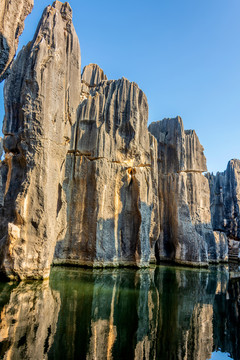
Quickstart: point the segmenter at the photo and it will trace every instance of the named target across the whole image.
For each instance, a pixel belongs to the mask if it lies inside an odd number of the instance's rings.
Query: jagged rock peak
[[[34,0],[1,0],[0,5],[0,82],[4,80],[4,79],[8,74],[9,67],[10,67],[16,52],[18,45],[19,37],[22,33],[24,28],[24,21],[27,16],[32,11]]]
[[[52,7],[60,11],[61,14],[63,19],[68,20],[66,21],[71,21],[72,19],[72,10],[68,2],[63,3],[59,1],[54,1],[52,5]]]
[[[177,118],[166,118],[160,121],[154,122],[149,125],[149,131],[155,136],[159,143],[159,160],[162,164],[161,170],[163,173],[186,172],[197,172],[201,173],[207,171],[206,160],[203,147],[200,143],[197,135],[194,130],[184,130],[183,122],[180,116],[175,117]]]
[[[32,42],[22,49],[13,65],[10,75],[6,81],[4,90],[5,102],[5,115],[3,127],[4,139],[5,159],[0,165],[0,172],[4,197],[4,203],[0,210],[2,214],[0,226],[0,269],[10,277],[29,278],[44,278],[49,276],[50,267],[57,237],[64,232],[67,226],[65,221],[66,213],[66,203],[62,187],[65,174],[65,161],[71,137],[71,129],[76,120],[77,111],[80,101],[81,79],[81,62],[79,41],[72,23],[71,7],[58,1],[45,9]]]
[[[83,68],[82,75],[82,81],[86,83],[87,85],[91,86],[95,86],[104,80],[107,80],[107,76],[105,75],[103,70],[96,64],[89,64]]]

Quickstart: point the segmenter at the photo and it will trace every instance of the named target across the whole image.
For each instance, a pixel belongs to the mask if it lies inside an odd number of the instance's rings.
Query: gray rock
[[[24,21],[28,14],[32,11],[33,5],[34,0],[1,0],[0,5],[0,83],[8,74],[8,70],[11,65],[17,49],[19,37],[22,33],[24,28]]]
[[[203,153],[203,149],[195,132],[191,130],[184,131],[182,119],[178,117],[174,119],[166,119],[150,124],[149,130],[156,138],[158,142],[159,201],[160,211],[160,225],[161,231],[159,240],[157,244],[156,252],[160,260],[172,260],[179,263],[184,263],[198,265],[206,265],[210,259],[217,260],[217,256],[216,251],[212,251],[209,246],[211,243],[215,244],[215,239],[213,233],[211,222],[210,205],[210,196],[208,183],[202,173],[207,170],[205,157]]]
[[[213,229],[225,232],[228,237],[236,240],[240,240],[240,160],[234,159],[229,161],[227,168],[224,172],[219,172],[215,175],[207,173],[206,176],[209,182],[211,197],[211,207],[212,223]]]
[[[22,49],[13,65],[11,73],[5,84],[5,117],[3,126],[4,138],[5,159],[1,164],[1,174],[3,182],[4,198],[4,205],[1,209],[0,236],[0,249],[1,269],[8,277],[29,278],[45,278],[49,276],[56,240],[64,236],[67,227],[66,220],[66,201],[62,186],[65,174],[65,159],[70,146],[71,128],[76,119],[77,108],[80,100],[81,77],[80,68],[80,51],[79,42],[72,23],[72,10],[68,4],[55,1],[52,6],[48,6],[44,12],[32,42]]]
[[[107,80],[107,76],[106,76],[101,68],[96,64],[89,64],[83,68],[82,75],[82,82],[84,82],[88,84],[89,86],[93,87],[99,84],[101,81],[106,80]]]
[[[107,80],[107,77],[99,66],[95,64],[89,64],[83,68],[81,79],[82,83],[81,92],[81,101],[82,101],[87,98],[90,94],[91,90],[92,90],[102,81]]]
[[[154,255],[154,245],[159,233],[158,217],[157,172],[156,156],[157,146],[156,140],[147,130],[148,106],[146,97],[136,84],[123,78],[116,81],[104,81],[91,90],[90,96],[80,104],[78,115],[78,121],[73,127],[70,149],[67,156],[65,180],[63,186],[68,204],[68,227],[66,236],[58,242],[55,253],[55,263],[64,263],[99,266],[112,265],[132,265],[143,266],[148,265],[150,260]]]
[[[223,232],[218,231],[214,231],[215,243],[214,242],[215,250],[217,255],[217,259],[222,262],[227,262],[229,258],[228,239],[225,233]]]

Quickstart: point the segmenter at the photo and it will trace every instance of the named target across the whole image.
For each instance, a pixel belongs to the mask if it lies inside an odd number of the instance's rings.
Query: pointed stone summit
[[[90,94],[90,90],[97,86],[101,81],[103,81],[107,80],[107,77],[99,66],[95,64],[90,64],[86,66],[85,66],[82,72],[82,76],[81,77],[82,81],[81,96],[81,101],[82,101],[87,98]]]
[[[106,80],[107,80],[107,76],[106,76],[101,68],[96,64],[89,64],[83,68],[82,75],[82,82],[88,83],[87,84],[92,87],[98,85],[101,81]]]
[[[31,13],[33,6],[33,0],[1,0],[0,5],[0,83],[7,76],[7,72],[12,62],[16,52],[18,45],[19,37],[22,33],[24,28],[24,23],[25,19],[29,13]]]
[[[81,77],[80,68],[80,51],[79,42],[72,23],[72,11],[68,3],[62,3],[56,0],[52,6],[48,6],[44,11],[33,40],[27,46],[22,49],[13,65],[11,73],[6,82],[4,91],[5,95],[5,115],[3,127],[4,139],[5,159],[1,164],[1,174],[3,181],[4,204],[0,209],[1,213],[0,232],[0,250],[1,270],[10,277],[29,278],[41,278],[48,277],[53,256],[56,240],[64,235],[66,228],[66,203],[62,185],[65,174],[65,162],[71,136],[71,126],[75,123],[77,110],[80,100]]]
[[[147,131],[148,111],[148,106],[146,97],[136,84],[124,78],[114,81],[102,81],[97,86],[90,90],[90,96],[81,103],[78,112],[78,121],[73,127],[71,146],[66,160],[67,176],[64,183],[64,189],[67,195],[68,207],[68,230],[65,238],[60,240],[55,251],[55,263],[101,266],[108,265],[135,265],[139,266],[148,265],[151,257],[154,256],[154,244],[159,232],[158,227],[157,168],[156,157],[157,146],[156,139]]]
[[[203,151],[204,150],[195,132],[191,130],[184,131],[182,119],[178,117],[173,119],[165,119],[149,125],[149,130],[156,138],[158,142],[159,201],[160,211],[160,223],[161,233],[156,249],[159,259],[166,260],[166,259],[173,260],[179,263],[189,263],[202,265],[206,265],[209,260],[219,260],[216,250],[216,245],[211,223],[210,202],[209,186],[202,172],[207,171],[206,160]]]

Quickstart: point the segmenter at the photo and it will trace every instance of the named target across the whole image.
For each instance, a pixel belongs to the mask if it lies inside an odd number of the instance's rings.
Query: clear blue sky
[[[240,16],[240,0],[172,0],[126,1],[94,0],[88,1],[70,0],[69,2],[73,10],[73,20],[80,42],[82,57],[82,66],[94,62],[101,66],[109,78],[116,79],[123,76],[137,83],[147,95],[149,106],[149,122],[179,115],[183,118],[185,129],[195,129],[205,150],[209,172],[223,171],[231,158],[240,158]],[[44,7],[50,3],[46,0],[35,0],[34,10],[26,20],[24,33],[21,37],[19,49],[32,38]],[[1,122],[3,118],[3,101],[1,96],[0,112]],[[0,89],[1,94],[3,85]]]

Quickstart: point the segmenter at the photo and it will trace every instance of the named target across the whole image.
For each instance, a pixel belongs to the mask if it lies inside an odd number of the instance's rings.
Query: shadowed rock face
[[[136,84],[123,78],[116,81],[102,81],[90,91],[90,96],[80,104],[77,121],[72,130],[71,147],[67,155],[65,180],[63,186],[68,204],[68,229],[65,238],[58,242],[55,253],[55,263],[70,263],[96,265],[147,265],[153,253],[154,243],[158,236],[157,177],[156,153],[157,147],[156,140],[147,132],[148,107],[146,97]]]
[[[1,164],[1,173],[3,185],[4,203],[1,209],[0,242],[1,268],[9,277],[32,278],[39,278],[48,277],[57,238],[64,235],[66,228],[66,207],[65,194],[62,190],[62,184],[65,173],[65,160],[69,145],[71,134],[71,127],[74,123],[76,118],[76,112],[80,99],[81,76],[80,71],[80,49],[78,39],[72,23],[72,12],[69,5],[57,1],[45,9],[33,40],[19,54],[12,68],[11,74],[7,80],[4,88],[5,100],[5,116],[3,124],[5,159]]]
[[[212,223],[213,229],[224,232],[230,238],[236,240],[240,240],[240,160],[234,159],[229,162],[227,168],[224,172],[221,173],[219,172],[215,175],[208,173],[206,176],[209,182],[211,198],[211,205]]]
[[[32,10],[34,1],[32,0],[1,0],[0,7],[0,83],[7,75],[7,71],[11,64],[17,49],[19,36],[22,34],[24,27],[24,21],[27,16]]]
[[[158,142],[159,203],[160,211],[160,222],[161,233],[156,249],[159,259],[167,259],[176,261],[202,265],[207,263],[209,258],[212,260],[217,260],[216,246],[211,224],[210,204],[209,202],[210,196],[208,183],[202,173],[207,170],[205,157],[203,153],[203,149],[195,132],[191,130],[184,131],[182,119],[178,117],[174,119],[166,119],[150,124],[149,130],[156,138]]]
[[[28,283],[22,283],[12,291],[9,301],[3,308],[0,315],[0,355],[1,359],[47,359],[47,354],[53,342],[57,324],[58,317],[58,313],[60,309],[60,298],[59,293],[50,289],[48,282],[30,284]]]

